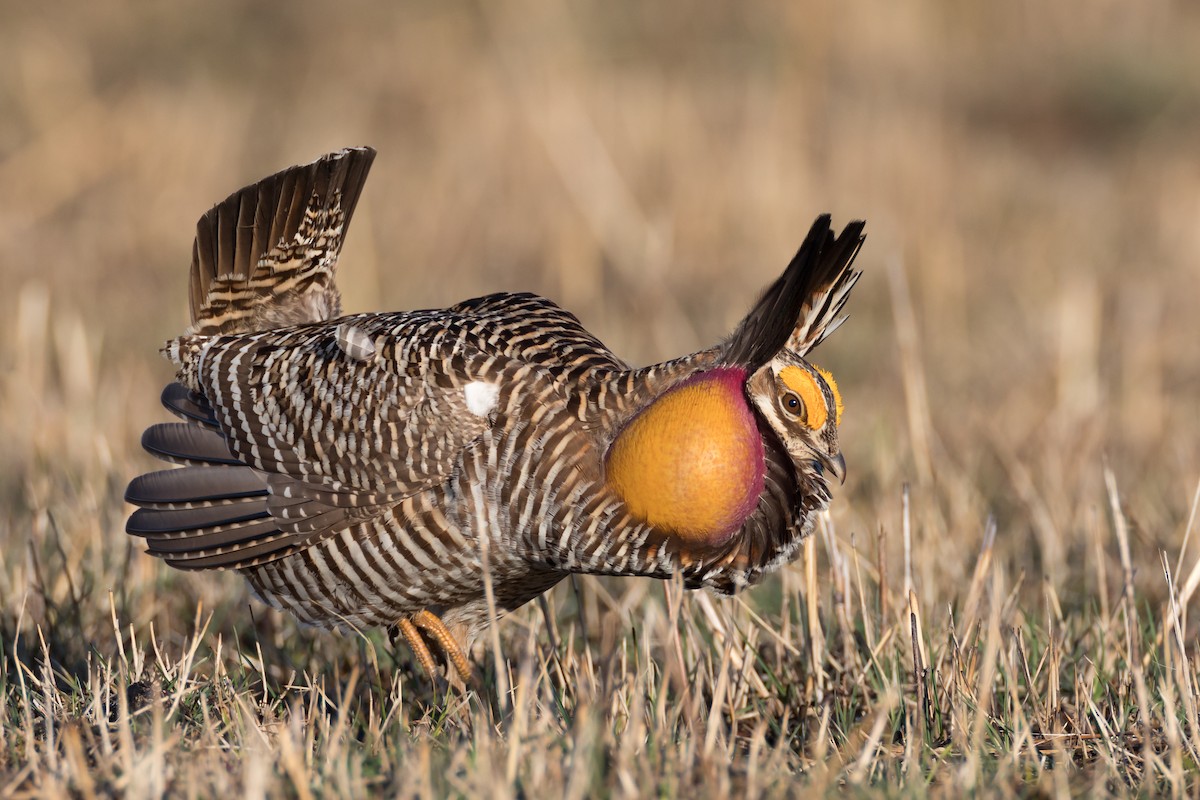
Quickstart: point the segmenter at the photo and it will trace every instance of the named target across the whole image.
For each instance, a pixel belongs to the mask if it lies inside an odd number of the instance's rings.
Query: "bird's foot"
[[[432,677],[437,674],[437,666],[426,640],[426,635],[436,643],[448,662],[452,665],[463,683],[468,682],[471,674],[469,661],[451,632],[440,618],[427,610],[423,610],[411,616],[398,621],[394,629],[402,635],[425,671]]]

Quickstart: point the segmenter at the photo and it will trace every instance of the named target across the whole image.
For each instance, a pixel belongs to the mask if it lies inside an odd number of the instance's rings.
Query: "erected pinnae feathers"
[[[332,318],[340,314],[340,297],[334,281],[335,267],[346,232],[376,151],[368,147],[344,149],[307,164],[287,169],[235,193],[209,211],[198,221],[190,277],[191,326],[185,335],[239,333]]]
[[[829,215],[821,215],[813,224],[805,240],[781,277],[769,287],[727,342],[723,358],[725,363],[742,365],[752,370],[767,362],[785,347],[802,357],[841,323],[836,318],[852,287],[861,273],[851,270],[851,265],[864,240],[862,221],[850,222],[836,238],[831,231]]]
[[[834,242],[822,252],[822,268],[812,278],[807,298],[803,304],[795,328],[786,345],[787,349],[802,356],[812,350],[845,321],[846,317],[840,315],[851,290],[861,276],[861,272],[850,269],[866,237],[862,234],[865,222],[856,221],[848,224]]]

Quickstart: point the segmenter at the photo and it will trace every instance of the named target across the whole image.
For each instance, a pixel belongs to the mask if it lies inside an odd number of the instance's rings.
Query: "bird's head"
[[[722,362],[747,370],[746,394],[793,461],[801,485],[815,481],[827,484],[826,473],[843,482],[846,466],[839,447],[838,430],[843,414],[842,398],[832,375],[809,362],[805,356],[846,319],[840,312],[860,273],[850,268],[864,239],[862,222],[850,222],[837,237],[831,232],[829,216],[819,217],[786,270],[766,291],[725,344]]]
[[[791,457],[798,473],[814,480],[828,472],[840,481],[844,481],[846,464],[839,448],[838,431],[843,411],[842,399],[833,376],[791,352],[784,350],[750,376],[746,388],[750,400]]]
[[[672,386],[643,408],[617,432],[606,454],[606,479],[634,516],[693,545],[720,546],[754,513],[765,490],[764,442],[771,442],[791,457],[798,492],[816,491],[819,497],[829,499],[828,474],[842,481],[846,470],[838,442],[838,427],[842,417],[842,403],[834,378],[808,362],[804,356],[845,319],[838,314],[859,274],[850,268],[863,239],[861,222],[850,223],[837,238],[831,232],[827,215],[819,218],[785,272],[767,291],[726,342],[713,351],[718,362]]]

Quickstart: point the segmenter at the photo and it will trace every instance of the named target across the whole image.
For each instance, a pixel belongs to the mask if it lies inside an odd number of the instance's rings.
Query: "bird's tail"
[[[333,274],[345,234],[376,151],[365,147],[334,152],[306,165],[289,168],[235,193],[203,215],[197,226],[190,277],[191,324],[184,335],[168,342],[162,351],[179,367],[178,380],[163,391],[162,402],[183,421],[154,425],[145,432],[141,444],[151,455],[185,466],[135,477],[126,491],[126,500],[140,508],[128,519],[127,532],[145,538],[150,552],[183,569],[243,567],[285,556],[303,546],[308,533],[283,529],[271,512],[269,480],[235,456],[216,412],[201,388],[198,371],[206,343],[223,334],[243,333],[328,319],[340,313],[340,300]]]
[[[331,153],[309,164],[292,167],[239,190],[205,214],[197,224],[190,275],[191,324],[184,336],[242,333],[327,319],[340,315],[340,296],[335,283],[335,268],[347,228],[376,152],[370,147],[358,147]]]

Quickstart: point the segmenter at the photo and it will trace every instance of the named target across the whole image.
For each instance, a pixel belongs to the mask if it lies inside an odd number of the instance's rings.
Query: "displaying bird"
[[[487,624],[487,581],[498,612],[516,609],[572,573],[669,577],[680,573],[685,586],[732,594],[792,559],[846,470],[837,439],[843,404],[834,379],[805,356],[843,321],[840,311],[860,274],[850,268],[864,238],[860,221],[833,235],[828,216],[817,218],[796,256],[725,342],[679,359],[632,369],[553,302],[532,294],[493,294],[441,309],[341,316],[334,268],[375,151],[365,147],[342,150],[242,189],[206,213],[198,223],[190,275],[191,326],[162,349],[179,370],[161,400],[182,421],[152,425],[141,439],[147,452],[184,466],[143,475],[130,482],[125,499],[138,506],[126,530],[145,539],[150,553],[183,570],[236,569],[264,601],[317,627],[387,627],[403,635],[426,670],[435,673],[432,643],[465,680],[470,667],[461,645]]]

